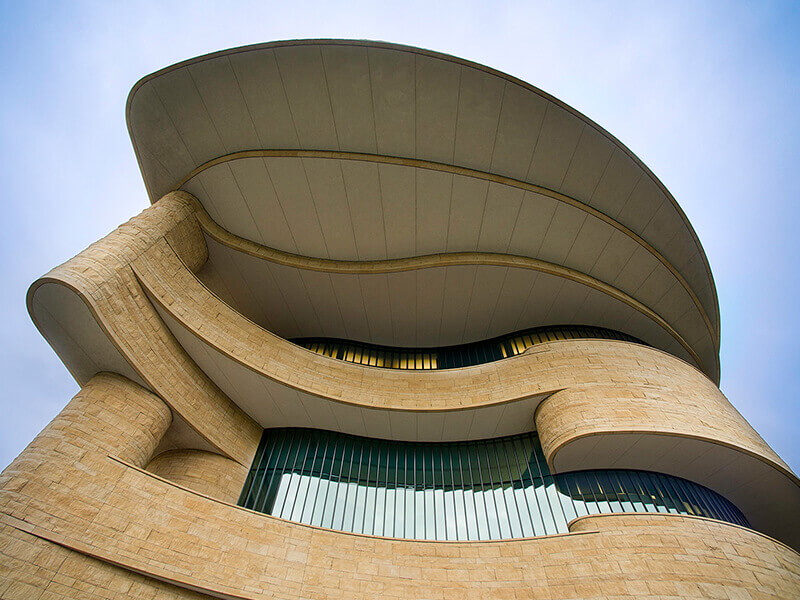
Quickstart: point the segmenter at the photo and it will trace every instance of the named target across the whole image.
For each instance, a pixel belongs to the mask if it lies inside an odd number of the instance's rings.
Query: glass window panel
[[[375,461],[378,449],[376,443],[370,443],[365,461],[366,473],[364,477],[363,486],[365,494],[364,507],[364,513],[362,518],[360,531],[367,534],[371,534],[374,526],[374,518],[376,498],[376,487],[374,482],[377,472]]]
[[[620,505],[620,512],[634,512],[634,508],[629,495],[624,488],[620,474],[618,471],[613,471],[612,477],[614,486]]]
[[[479,468],[477,449],[475,444],[469,444],[465,446],[468,468],[472,482],[471,490],[475,508],[476,526],[476,539],[489,539],[489,535],[486,506],[484,500],[483,483]]]
[[[527,537],[535,535],[531,514],[532,508],[529,501],[525,493],[525,487],[529,482],[525,477],[526,468],[523,467],[520,461],[520,452],[518,448],[519,440],[513,437],[505,447],[509,455],[509,460],[516,468],[514,480],[514,491],[517,502],[522,530],[522,536]]]
[[[574,477],[570,474],[569,476],[565,476],[562,481],[563,481],[565,488],[572,501],[573,510],[578,517],[588,515],[589,513],[580,491],[578,484]]]
[[[289,441],[281,430],[276,435],[275,450],[268,461],[263,475],[264,479],[260,483],[252,504],[252,509],[264,512],[271,513],[280,475],[278,471],[278,465],[282,464],[288,452],[288,445]]]
[[[270,435],[272,442],[270,445],[269,455],[265,457],[259,464],[251,482],[251,488],[244,505],[255,510],[260,510],[266,496],[275,462],[278,460],[278,456],[283,448],[284,437],[282,429],[276,434]],[[265,431],[263,438],[266,439],[267,435]]]
[[[447,522],[446,491],[448,487],[448,479],[445,475],[442,456],[442,445],[436,444],[429,445],[431,451],[434,494],[434,515],[435,539],[440,540],[447,540]]]
[[[472,489],[473,485],[470,473],[468,467],[467,457],[464,445],[458,444],[455,450],[458,462],[458,480],[461,484],[461,495],[463,500],[464,518],[463,528],[464,534],[464,539],[471,540],[477,539],[477,521],[474,498]]]
[[[627,494],[632,504],[634,512],[645,512],[644,502],[640,496],[634,480],[632,479],[629,471],[622,471],[620,475],[621,480],[625,482]]]
[[[637,472],[631,470],[628,474],[644,507],[644,512],[658,512],[658,510],[649,491],[642,481]]]
[[[319,476],[322,471],[328,448],[327,439],[324,432],[317,436],[313,454],[307,458],[301,470],[304,474],[306,481],[304,490],[296,503],[294,512],[298,515],[291,518],[293,519],[310,525],[317,496],[319,492]],[[308,471],[308,475],[305,475],[306,467],[310,462],[310,467]]]
[[[598,473],[592,473],[591,475],[587,475],[587,478],[596,502],[598,513],[605,514],[612,512],[608,499],[606,491],[603,485],[603,481],[600,477]]]
[[[567,482],[563,477],[555,476],[557,495],[562,512],[567,523],[576,518],[577,518],[578,514],[576,511],[575,504],[569,492],[569,487]]]
[[[481,442],[478,447],[478,465],[481,479],[484,484],[483,492],[487,515],[487,519],[490,539],[499,539],[503,536],[500,527],[500,521],[501,517],[495,494],[497,490],[496,475],[493,475],[489,455],[489,449],[487,443]]]
[[[514,470],[509,459],[509,453],[508,449],[509,443],[507,440],[495,441],[495,447],[496,457],[500,466],[500,470],[503,475],[502,479],[504,488],[503,492],[508,513],[508,518],[511,531],[510,536],[516,538],[523,537],[523,530],[522,519],[519,501],[515,492]]]
[[[298,436],[295,440],[290,438],[290,443],[288,447],[283,469],[275,474],[278,480],[276,493],[274,498],[268,498],[271,504],[270,513],[280,517],[282,513],[287,497],[289,483],[291,479],[290,473],[292,468],[301,449],[301,445],[303,441],[302,437]]]
[[[542,518],[546,534],[553,534],[559,532],[553,508],[560,508],[560,503],[555,507],[551,506],[549,499],[554,496],[557,500],[557,494],[553,488],[552,479],[537,437],[533,437],[525,441],[531,446],[530,460],[531,468],[535,470],[539,477],[535,490],[537,500],[540,504]]]
[[[498,512],[498,519],[501,538],[519,537],[519,524],[513,501],[513,494],[509,497],[506,492],[510,489],[510,482],[508,478],[508,470],[500,460],[500,456],[502,452],[502,442],[496,441],[487,442],[487,448],[489,461],[493,475],[495,505]],[[514,529],[511,522],[516,517],[516,534],[513,533]]]
[[[259,483],[263,481],[263,473],[267,456],[264,448],[274,445],[274,441],[266,436],[262,435],[252,466],[246,478],[244,487],[239,497],[238,504],[247,507],[251,507],[251,500],[255,486],[253,484],[254,480]]]
[[[668,512],[658,491],[658,490],[647,473],[640,472],[636,474],[649,497],[649,501],[655,509],[655,512],[664,513]]]
[[[712,507],[711,518],[729,521],[730,522],[738,523],[739,521],[736,515],[732,509],[731,505],[727,505],[721,501],[721,497],[714,494],[706,494],[699,490],[705,496]]]
[[[701,493],[698,487],[689,482],[686,482],[685,488],[692,499],[697,515],[702,516],[710,516],[710,511],[708,505],[703,493]]]
[[[357,463],[357,473],[354,480],[357,485],[355,489],[355,504],[351,527],[350,531],[362,533],[366,509],[366,501],[367,485],[366,485],[368,466],[368,458],[372,445],[368,443],[368,440],[362,440],[360,446],[359,459]]]
[[[548,535],[558,533],[552,511],[549,502],[545,485],[545,481],[542,479],[536,479],[534,482],[534,489],[535,497],[541,508],[541,513],[544,529],[544,534]]]
[[[355,482],[358,476],[358,466],[357,461],[361,461],[361,445],[356,437],[351,440],[350,459],[347,465],[347,477],[343,486],[342,517],[342,521],[339,529],[350,532],[355,514],[356,494],[358,486]]]
[[[544,479],[545,487],[545,492],[548,499],[549,512],[551,513],[554,524],[554,532],[559,532],[568,531],[568,522],[562,507],[561,499],[558,492],[556,484],[553,477],[549,475]]]
[[[345,512],[347,494],[349,490],[349,484],[344,480],[339,480],[331,491],[333,496],[331,504],[331,529],[344,530]]]
[[[602,496],[602,500],[609,513],[617,513],[622,512],[619,496],[614,485],[613,474],[608,471],[594,471],[594,476],[597,481],[597,484]]]
[[[545,535],[545,517],[542,510],[546,510],[546,505],[541,504],[537,488],[543,485],[542,479],[533,454],[534,450],[532,445],[529,440],[522,438],[518,442],[522,446],[523,452],[521,459],[525,466],[526,471],[524,483],[525,495],[531,510],[532,525],[534,530],[534,535]]]
[[[656,474],[648,474],[654,486],[657,490],[663,504],[668,513],[676,514],[678,510],[663,477]]]
[[[457,346],[441,348],[433,352],[427,349],[393,348],[353,342],[346,340],[325,338],[293,340],[299,345],[319,354],[354,363],[387,368],[412,369],[439,369],[460,367],[489,362],[520,354],[533,345],[547,341],[584,338],[617,339],[638,343],[644,343],[620,332],[601,328],[573,326],[569,327],[547,327],[515,332],[493,339]]]
[[[696,515],[700,515],[702,511],[695,501],[695,495],[694,490],[696,486],[687,481],[675,478],[669,478],[669,484],[672,488],[674,496],[680,512],[683,514]]]
[[[350,438],[346,437],[337,436],[337,443],[334,448],[334,462],[331,466],[331,477],[335,483],[329,491],[327,495],[323,518],[325,523],[329,523],[328,527],[335,528],[339,515],[337,508],[341,510],[339,503],[339,498],[342,486],[342,482],[346,475],[345,467],[349,462],[350,457],[349,452],[351,446],[350,442]]]
[[[732,522],[737,522],[732,510],[721,501],[721,497],[715,494],[709,493],[704,489],[699,486],[695,486],[697,494],[703,497],[706,502],[709,506],[709,511],[708,516],[711,518],[726,520]]]
[[[375,498],[373,506],[373,527],[372,531],[373,535],[384,535],[384,528],[386,508],[385,502],[386,502],[388,484],[387,479],[387,450],[385,442],[381,441],[376,443],[375,474],[374,480],[375,494]]]
[[[333,469],[337,466],[337,462],[340,468],[342,463],[338,452],[339,444],[339,439],[333,436],[333,441],[329,440],[330,447],[325,459],[323,471],[321,475],[320,492],[316,500],[315,505],[314,512],[312,516],[312,524],[324,527],[331,527],[332,523],[331,519],[333,503],[333,498],[331,491],[336,485],[333,479]]]
[[[693,514],[690,504],[685,501],[686,495],[682,490],[678,480],[672,477],[667,477],[665,481],[666,485],[669,487],[669,493],[672,498],[672,501],[680,514],[684,515],[689,514]]]
[[[306,429],[277,429],[264,431],[238,503],[283,518],[340,530],[395,537],[437,540],[514,538],[568,531],[568,522],[580,515],[600,513],[645,512],[696,514],[744,525],[748,524],[739,511],[723,497],[697,484],[662,474],[623,470],[585,471],[551,476],[535,433],[494,440],[442,444],[395,442]]]
[[[402,533],[402,537],[413,538],[413,512],[411,502],[413,498],[413,473],[410,472],[411,465],[410,454],[410,448],[404,445],[403,452],[403,465],[402,476],[403,482],[402,493],[398,499],[400,503],[396,513],[400,521],[396,523],[395,530]]]

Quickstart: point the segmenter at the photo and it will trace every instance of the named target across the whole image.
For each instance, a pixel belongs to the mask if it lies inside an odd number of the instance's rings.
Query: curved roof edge
[[[708,279],[713,300],[714,319],[717,325],[712,337],[718,356],[721,337],[721,327],[718,294],[707,255],[697,234],[685,213],[674,197],[660,180],[639,157],[618,139],[590,118],[552,95],[518,78],[493,68],[448,54],[412,46],[381,41],[347,39],[320,38],[283,40],[235,47],[198,56],[173,64],[141,78],[132,88],[126,101],[126,123],[145,185],[152,202],[156,201],[142,166],[141,154],[136,141],[130,118],[132,101],[143,85],[160,76],[170,72],[215,58],[261,50],[298,46],[328,45],[355,46],[392,50],[430,57],[469,67],[500,78],[517,85],[555,104],[578,118],[610,141],[627,156],[648,176],[674,208],[697,247]]]

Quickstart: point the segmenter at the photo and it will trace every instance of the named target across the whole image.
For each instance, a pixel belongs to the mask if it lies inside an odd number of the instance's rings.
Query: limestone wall
[[[177,449],[158,454],[147,466],[147,470],[170,481],[198,492],[229,503],[236,503],[244,485],[249,469],[236,462],[215,453],[192,449]]]
[[[182,269],[198,268],[207,258],[205,243],[193,214],[194,206],[186,194],[170,194],[76,256],[35,282],[28,294],[29,310],[32,305],[38,287],[46,283],[62,285],[77,293],[115,348],[149,388],[157,394],[196,431],[221,453],[245,465],[249,465],[262,430],[226,396],[188,356],[163,323],[141,288],[130,266],[131,262],[155,244],[162,243],[180,253]]]
[[[583,598],[610,597],[653,598],[671,595],[689,598],[767,596],[787,598],[800,594],[800,555],[774,540],[740,527],[699,518],[670,515],[607,515],[575,520],[570,534],[499,542],[429,542],[387,539],[336,532],[292,523],[243,509],[178,487],[109,454],[113,446],[130,459],[142,457],[154,444],[156,432],[166,430],[167,414],[159,400],[131,383],[101,375],[82,391],[3,474],[0,490],[0,547],[4,555],[3,596],[33,598],[46,591],[86,599],[139,594],[143,597],[174,598],[185,594],[173,585],[236,598],[463,598],[510,597]],[[146,445],[128,443],[131,438],[150,440]]]
[[[192,361],[159,317],[144,290],[197,336],[271,382],[330,401],[386,411],[431,412],[486,408],[539,394],[546,397],[535,417],[551,465],[583,447],[583,439],[605,444],[606,458],[619,451],[618,436],[628,434],[629,451],[644,440],[674,439],[676,444],[706,443],[759,470],[755,482],[771,477],[789,495],[797,488],[796,478],[703,374],[683,362],[657,350],[617,341],[573,340],[538,345],[522,355],[495,363],[442,372],[408,372],[374,369],[323,357],[289,344],[250,323],[209,292],[192,274],[206,258],[190,199],[172,194],[44,278],[68,287],[80,296],[117,349],[149,389],[113,374],[97,374],[0,476],[0,596],[7,598],[194,598],[200,593],[230,598],[521,598],[800,597],[800,555],[783,544],[751,530],[709,520],[673,515],[604,515],[574,520],[570,534],[495,542],[433,542],[387,539],[331,531],[276,519],[234,506],[262,430]],[[220,453],[179,449],[152,456],[175,413]],[[787,534],[797,529],[790,514],[797,505],[783,499],[774,511],[762,498],[759,511],[774,513]],[[720,467],[720,455],[709,451],[694,461],[710,469]],[[677,455],[688,446],[672,446]]]

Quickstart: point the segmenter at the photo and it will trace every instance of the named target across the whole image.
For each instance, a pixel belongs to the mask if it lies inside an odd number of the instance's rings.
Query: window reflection
[[[620,470],[585,471],[551,475],[535,433],[490,440],[458,443],[411,443],[377,440],[318,430],[289,428],[265,430],[239,502],[242,506],[293,521],[344,531],[399,538],[438,540],[479,540],[516,538],[568,532],[567,523],[578,516],[607,513],[640,512],[698,515],[747,526],[745,518],[737,508],[713,491],[683,479],[655,473]]]

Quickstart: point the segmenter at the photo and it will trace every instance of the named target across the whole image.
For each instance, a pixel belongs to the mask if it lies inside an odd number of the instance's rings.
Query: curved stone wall
[[[57,416],[3,472],[3,481],[19,476],[24,479],[29,470],[61,468],[57,463],[72,458],[79,460],[88,453],[97,452],[111,454],[139,467],[146,466],[159,442],[171,423],[172,417],[170,410],[159,398],[136,384],[116,374],[101,373],[88,382]]]
[[[217,450],[244,465],[248,465],[255,451],[261,429],[219,390],[188,356],[163,323],[143,292],[130,266],[131,262],[155,244],[162,243],[181,255],[181,269],[199,268],[207,258],[205,243],[193,213],[194,205],[187,194],[177,193],[169,195],[79,254],[35,282],[28,292],[28,312],[45,337],[74,373],[81,372],[85,374],[79,381],[82,385],[99,370],[116,370],[154,391],[201,436]],[[69,310],[58,312],[66,306],[65,299],[42,292],[56,288],[70,300]]]
[[[567,371],[559,372],[544,363],[546,378],[533,378],[529,374],[519,378],[516,393],[497,379],[496,372],[512,373],[519,364],[517,358],[493,364],[453,370],[446,373],[405,373],[384,371],[376,374],[363,366],[346,363],[315,355],[263,329],[223,302],[202,284],[192,272],[181,264],[181,258],[164,242],[158,242],[135,260],[132,266],[141,283],[158,306],[210,346],[233,358],[241,364],[280,382],[336,400],[388,408],[423,409],[446,409],[492,401],[506,401],[543,391],[551,392],[567,385],[585,381],[587,377]],[[667,374],[677,369],[695,374],[690,378],[715,388],[714,384],[698,371],[679,360],[656,350],[648,350],[658,357],[668,356],[666,368],[655,366],[654,371]],[[622,368],[633,378],[644,381],[647,375],[630,365]],[[451,384],[457,378],[461,387],[470,391],[469,396],[454,391]],[[579,359],[580,342],[575,341],[575,352],[570,352],[582,365],[592,360]],[[547,343],[538,347],[546,352]],[[596,381],[593,373],[589,380]]]
[[[218,381],[251,379],[248,389],[264,388],[275,409],[264,413],[259,407],[264,391],[254,395],[230,387],[230,395],[241,406],[247,406],[263,426],[317,426],[304,417],[282,418],[298,400],[333,414],[332,422],[347,423],[346,410],[378,411],[451,415],[468,411],[473,422],[504,405],[522,406],[523,413],[508,413],[507,420],[536,409],[535,420],[548,460],[555,471],[588,468],[628,468],[667,473],[695,481],[722,494],[738,506],[756,528],[796,544],[800,518],[791,507],[800,502],[800,481],[703,373],[666,353],[626,342],[598,340],[567,340],[536,345],[519,356],[494,363],[443,371],[414,372],[379,369],[332,359],[300,348],[255,325],[211,293],[164,242],[156,243],[132,263],[134,271],[161,314],[191,356],[209,369],[208,354],[214,353]],[[417,429],[394,427],[365,434],[412,440]],[[765,500],[757,482],[768,482],[776,494]],[[495,431],[503,426],[501,415]]]
[[[246,468],[255,452],[261,428],[239,407],[246,407],[262,426],[321,426],[311,417],[296,417],[299,402],[307,415],[333,413],[332,420],[349,433],[411,439],[423,430],[464,431],[465,421],[487,425],[491,431],[460,434],[476,437],[516,433],[530,429],[537,404],[549,396],[535,418],[550,462],[556,471],[568,468],[629,468],[666,472],[707,486],[732,500],[755,526],[778,536],[788,535],[785,523],[793,523],[792,501],[800,501],[800,484],[788,468],[729,404],[715,385],[697,370],[663,352],[617,341],[575,340],[541,344],[516,357],[490,364],[438,372],[391,372],[334,360],[297,347],[250,322],[210,292],[193,273],[205,259],[204,242],[195,216],[196,201],[186,194],[173,193],[33,286],[29,298],[32,315],[37,315],[37,291],[47,284],[61,286],[77,294],[126,364],[204,439]],[[780,491],[775,497],[761,498],[756,483],[761,478]],[[698,440],[726,450],[725,456],[696,447]],[[225,363],[214,371],[203,357],[213,353]],[[648,459],[631,465],[617,459],[624,453]],[[372,428],[352,430],[347,423],[366,423],[368,418]],[[638,443],[652,446],[652,452],[632,452]],[[589,436],[602,441],[607,447],[587,446]],[[270,412],[258,407],[267,397],[274,404]],[[732,476],[718,467],[721,458]],[[669,454],[684,460],[664,461]],[[664,447],[663,439],[668,436],[672,446]]]
[[[196,600],[209,599],[208,595],[188,590],[129,570],[125,568],[58,545],[14,527],[0,523],[0,596],[5,600],[59,599],[78,600],[140,600],[144,598],[155,600]]]
[[[179,449],[164,452],[155,457],[146,467],[148,471],[172,482],[200,493],[230,503],[236,503],[244,484],[248,472],[248,468],[232,460],[215,453],[192,449]]]
[[[129,122],[148,190],[194,189],[201,200],[177,190],[31,285],[28,312],[83,389],[0,476],[0,595],[6,598],[415,598],[549,597],[737,598],[800,597],[800,555],[782,542],[800,549],[800,481],[717,389],[719,317],[713,280],[699,241],[674,199],[630,151],[590,120],[533,87],[483,66],[421,50],[370,42],[292,41],[228,51],[171,67],[138,83],[129,100]],[[576,518],[558,535],[488,541],[414,541],[345,533],[286,521],[234,506],[265,426],[315,427],[395,440],[464,441],[538,430],[552,470],[629,468],[673,474],[710,487],[740,508],[757,531],[706,519],[669,514],[607,514]],[[340,361],[297,347],[249,320],[204,285],[197,274],[202,268],[210,282],[228,267],[244,270],[224,285],[260,283],[261,263],[276,264],[299,291],[285,306],[310,293],[303,272],[328,280],[304,315],[319,323],[334,313],[332,298],[357,277],[377,276],[386,290],[373,293],[372,305],[382,309],[412,271],[430,276],[421,287],[446,287],[447,274],[458,272],[463,280],[438,300],[471,298],[458,318],[512,311],[489,293],[474,302],[470,290],[504,290],[505,298],[539,298],[533,284],[545,279],[548,302],[535,305],[525,318],[545,324],[558,317],[618,328],[671,353],[617,340],[567,340],[538,344],[514,358],[443,371],[393,371]],[[418,320],[415,307],[387,327],[436,322],[435,310]],[[377,290],[373,279],[345,301],[365,304],[364,289]],[[483,240],[483,216],[498,211]],[[248,292],[240,297],[258,305],[259,295]],[[478,328],[460,338],[480,340]],[[707,376],[675,355],[701,365]]]
[[[647,599],[673,595],[690,598],[770,595],[789,598],[800,594],[800,555],[778,542],[750,530],[704,519],[664,515],[606,515],[574,520],[570,534],[494,542],[415,542],[340,533],[266,517],[183,489],[108,455],[105,448],[82,447],[83,452],[51,452],[47,459],[53,469],[39,470],[24,452],[16,476],[4,479],[0,494],[4,564],[28,563],[35,551],[41,570],[21,569],[6,573],[5,589],[32,597],[58,580],[74,584],[68,573],[80,578],[86,598],[104,597],[109,587],[121,586],[120,597],[132,588],[157,598],[192,597],[172,585],[220,597],[253,598],[363,598],[456,597],[477,599],[495,595],[545,594],[552,598],[589,598],[624,595]],[[105,428],[105,422],[86,412],[61,431],[64,439],[84,440],[84,432]],[[119,578],[117,567],[140,574],[134,577]],[[73,571],[61,566],[66,556],[75,567]],[[108,414],[122,415],[125,407],[118,407]],[[87,483],[87,469],[94,475]]]
[[[597,468],[645,469],[675,475],[699,482],[723,495],[745,513],[752,526],[797,546],[800,542],[800,522],[793,507],[800,506],[800,486],[796,477],[782,461],[769,457],[774,454],[715,386],[702,386],[701,382],[680,386],[673,383],[656,385],[629,384],[576,386],[555,393],[539,406],[536,413],[536,423],[548,463],[555,472]]]
[[[446,410],[501,403],[536,394],[550,394],[569,388],[570,397],[585,394],[581,385],[606,386],[608,401],[617,402],[613,395],[640,399],[638,412],[647,412],[645,402],[649,392],[661,411],[661,430],[702,435],[732,443],[789,469],[729,403],[714,384],[699,371],[664,352],[620,341],[568,340],[540,344],[519,356],[494,363],[440,372],[410,372],[379,370],[322,356],[299,347],[257,326],[216,297],[186,268],[168,245],[159,241],[133,262],[134,271],[157,305],[203,342],[272,381],[338,402],[396,410]],[[557,418],[560,395],[548,401],[552,407],[539,417],[545,428]],[[617,425],[635,424],[638,415],[618,404]],[[552,431],[561,438],[572,436],[574,424],[559,421]],[[608,413],[608,406],[594,406],[599,414]]]
[[[662,597],[691,598],[713,598],[760,597],[792,598],[800,594],[800,577],[797,570],[799,554],[769,538],[745,528],[700,518],[668,515],[603,515],[578,518],[571,523],[570,530],[574,533],[598,532],[602,540],[593,550],[594,560],[607,561],[617,566],[592,570],[592,576],[581,583],[592,585],[597,596],[614,595],[613,589],[621,594],[639,598]],[[653,581],[652,572],[663,569],[670,572]],[[760,583],[770,579],[770,589],[760,588]],[[623,583],[617,573],[622,573]]]
[[[612,385],[597,383],[591,381],[556,392],[540,405],[536,413],[536,424],[548,462],[559,471],[574,469],[568,461],[560,459],[559,453],[570,443],[582,438],[607,434],[648,433],[706,440],[767,459],[784,469],[789,470],[716,387],[690,377],[683,381],[670,380],[654,381],[648,384],[628,382]]]

